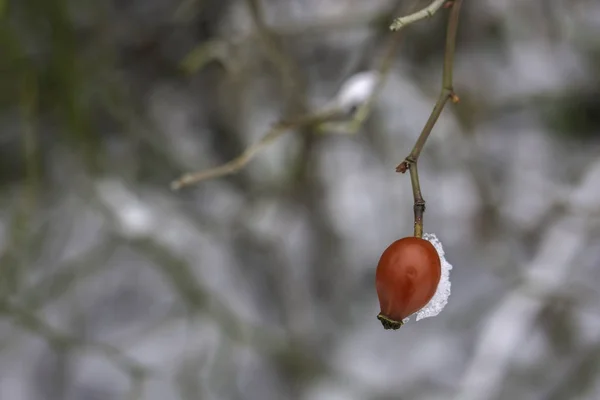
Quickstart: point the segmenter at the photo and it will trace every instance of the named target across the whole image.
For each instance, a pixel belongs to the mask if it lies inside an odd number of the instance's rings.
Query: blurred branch
[[[21,138],[25,176],[15,209],[7,231],[6,244],[0,250],[0,295],[9,296],[19,292],[32,258],[35,235],[35,230],[32,226],[32,220],[36,213],[40,182],[38,161],[40,157],[39,146],[35,121],[38,99],[38,88],[35,76],[28,68],[22,68],[22,74],[16,79],[19,83],[19,105],[21,116]]]
[[[283,36],[304,35],[311,36],[333,31],[338,32],[342,30],[349,30],[358,28],[363,29],[367,26],[372,29],[378,29],[381,25],[387,21],[390,14],[388,8],[379,11],[368,13],[359,13],[345,12],[339,16],[334,16],[319,18],[309,21],[303,21],[300,23],[292,21],[287,22],[283,25],[274,24],[272,28],[278,35]]]
[[[128,246],[137,252],[147,257],[152,261],[151,265],[158,267],[159,271],[177,293],[189,312],[195,313],[204,309],[232,340],[254,345],[260,348],[275,348],[281,345],[278,337],[262,327],[256,326],[241,320],[230,308],[218,300],[197,278],[189,262],[184,255],[175,253],[162,239],[151,232],[132,235],[126,235],[117,228],[113,228],[115,235],[127,242]],[[113,204],[104,199],[91,187],[87,187],[85,191],[89,191],[85,198],[112,223],[114,227],[121,225],[121,217]]]
[[[364,13],[345,14],[338,16],[319,18],[314,20],[297,22],[289,21],[282,23],[275,21],[268,27],[272,37],[287,38],[297,36],[316,36],[331,32],[338,33],[343,30],[362,29],[366,27],[377,30],[388,19],[391,12],[387,9],[374,12]],[[229,73],[236,69],[234,57],[235,49],[247,46],[249,42],[256,40],[257,32],[250,32],[249,34],[231,38],[220,37],[199,44],[186,55],[181,63],[181,68],[189,74],[197,72],[210,62],[215,61],[221,64]]]
[[[171,183],[172,190],[178,190],[185,186],[188,186],[206,180],[217,178],[236,173],[243,168],[264,148],[284,134],[287,130],[285,126],[275,125],[268,133],[262,137],[260,141],[250,146],[238,157],[218,167],[211,169],[194,173],[188,173]]]
[[[307,113],[304,96],[304,88],[302,88],[302,74],[291,58],[281,49],[275,38],[275,36],[264,20],[263,10],[260,4],[260,0],[245,0],[250,10],[251,17],[258,34],[260,40],[267,55],[271,62],[278,70],[285,91],[292,100],[292,108],[298,109],[293,112]]]
[[[21,309],[26,310],[30,314],[34,314],[42,308],[50,306],[59,299],[69,293],[73,286],[83,279],[101,271],[106,272],[108,268],[106,264],[107,259],[112,256],[117,246],[117,241],[111,238],[86,251],[85,253],[73,260],[66,261],[60,265],[54,266],[48,269],[57,271],[48,275],[44,275],[39,281],[24,289],[13,298],[18,300]],[[21,333],[16,333],[7,338],[5,342],[0,345],[0,352],[12,345],[15,345],[22,337]],[[44,231],[44,237],[48,237],[49,233]],[[38,252],[33,252],[30,246],[30,250],[35,254]],[[0,260],[0,264],[5,265]]]
[[[37,77],[32,73],[28,71],[23,73],[21,87],[20,106],[22,114],[23,130],[23,140],[24,156],[26,167],[27,193],[24,199],[24,205],[29,215],[35,207],[40,178],[38,160],[40,159],[39,152],[39,147],[36,132],[35,120],[37,111],[38,93],[38,86]]]
[[[391,34],[387,47],[387,49],[381,60],[378,68],[379,78],[375,87],[366,101],[362,102],[354,114],[352,119],[348,122],[342,123],[330,123],[322,125],[319,129],[320,132],[348,134],[356,134],[370,115],[373,106],[377,98],[383,89],[385,82],[393,64],[394,58],[403,37],[398,31]],[[416,0],[410,8],[414,10],[418,4],[418,0]]]
[[[98,244],[75,259],[67,261],[53,268],[57,271],[49,276],[44,276],[44,278],[30,288],[24,290],[20,298],[24,307],[31,311],[35,311],[42,307],[47,306],[69,292],[75,284],[84,278],[92,276],[97,273],[107,271],[107,261],[114,253],[119,244],[115,238],[111,237]]]
[[[227,71],[231,66],[227,60],[228,47],[229,43],[225,40],[215,39],[201,43],[193,49],[186,55],[181,63],[181,67],[186,73],[191,74],[196,72],[208,64],[213,61],[217,61],[223,65]]]
[[[206,180],[217,178],[236,173],[243,168],[262,150],[290,129],[295,128],[311,127],[322,133],[339,133],[352,134],[357,132],[369,116],[373,103],[384,86],[385,80],[390,70],[402,36],[397,32],[390,37],[388,46],[378,69],[379,77],[376,86],[367,99],[357,108],[349,122],[331,122],[341,116],[341,110],[333,109],[317,111],[294,119],[280,122],[273,127],[256,143],[247,148],[240,156],[218,167],[202,171],[186,174],[171,183],[171,189],[176,190]],[[253,11],[255,16],[255,24],[262,29],[266,29],[258,11]],[[257,7],[256,0],[247,0],[252,9]],[[270,43],[269,35],[263,32],[266,37],[266,41]],[[415,1],[413,8],[417,5]]]
[[[421,20],[427,18],[432,17],[437,10],[442,7],[442,5],[448,0],[434,0],[430,5],[421,10],[406,16],[395,19],[391,25],[389,29],[396,31],[401,29],[410,24]]]
[[[295,364],[308,366],[308,370],[326,371],[329,367],[322,358],[311,354],[305,351],[303,346],[294,338],[284,332],[246,320],[227,304],[226,299],[227,294],[215,293],[198,279],[186,254],[175,250],[154,232],[133,236],[125,236],[117,230],[117,234],[128,242],[129,246],[137,252],[148,257],[152,261],[151,265],[157,268],[162,275],[170,284],[185,306],[186,317],[192,317],[206,313],[216,324],[225,337],[242,345],[250,347],[268,356]],[[94,195],[85,197],[115,225],[119,225],[119,216],[114,207]]]
[[[118,366],[122,368],[131,378],[140,374],[145,375],[150,372],[146,367],[124,354],[117,348],[108,344],[88,341],[59,332],[46,322],[35,314],[3,298],[0,298],[0,315],[6,315],[11,317],[15,323],[23,328],[44,338],[53,347],[70,349],[74,348],[81,349],[86,349],[101,353]]]
[[[202,181],[221,177],[237,173],[242,169],[259,153],[290,129],[310,126],[315,124],[322,120],[329,118],[335,114],[335,110],[330,113],[309,115],[292,121],[276,123],[258,142],[248,147],[241,155],[230,161],[218,167],[198,172],[185,174],[170,185],[173,190],[178,190],[182,188]]]
[[[432,112],[411,152],[405,159],[396,169],[397,172],[404,173],[408,170],[410,170],[411,183],[413,191],[414,203],[414,236],[421,238],[423,233],[423,216],[425,209],[425,201],[423,198],[420,187],[417,166],[419,156],[448,99],[451,99],[455,104],[460,100],[453,90],[453,63],[455,48],[456,36],[460,11],[462,0],[455,0],[452,4],[447,26],[446,41],[443,69],[442,89]]]
[[[327,32],[357,29],[368,27],[372,29],[378,29],[381,24],[388,19],[390,12],[386,9],[372,13],[366,13],[346,14],[340,16],[320,18],[315,20],[298,22],[291,21],[284,24],[277,24],[277,20],[268,28],[273,37],[288,38],[294,36],[316,36]],[[201,43],[195,47],[186,55],[181,63],[182,69],[190,74],[198,71],[210,62],[217,61],[229,72],[235,69],[233,57],[234,49],[247,46],[249,42],[254,41],[258,33],[253,32],[249,34],[234,38],[217,38]]]
[[[544,398],[550,400],[555,400],[579,398],[590,398],[593,387],[597,384],[598,372],[600,368],[600,343],[596,340],[593,344],[585,346],[579,352],[577,358],[574,364],[570,364],[561,377],[557,381],[552,389],[545,394]]]
[[[461,389],[455,398],[462,400],[486,400],[495,397],[500,389],[512,357],[517,346],[531,330],[533,322],[550,296],[562,289],[572,273],[572,266],[576,257],[580,255],[588,239],[590,228],[590,216],[600,210],[600,199],[595,192],[600,183],[600,161],[596,161],[588,170],[579,185],[573,188],[564,214],[558,218],[541,239],[538,252],[530,263],[523,270],[527,272],[521,284],[509,293],[490,314],[489,318],[477,342],[474,355],[467,368],[461,383]]]
[[[229,308],[199,282],[187,261],[176,255],[166,247],[157,241],[150,239],[130,240],[130,245],[136,250],[152,259],[163,275],[170,283],[186,305],[191,313],[195,313],[201,310],[206,310],[227,336],[232,340],[248,345],[255,346],[260,349],[272,351],[281,349],[284,344],[280,338],[262,327],[243,321]]]

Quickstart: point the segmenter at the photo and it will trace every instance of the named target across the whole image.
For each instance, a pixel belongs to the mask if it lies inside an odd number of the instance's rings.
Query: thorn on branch
[[[399,164],[396,168],[396,172],[404,174],[409,168],[410,170],[410,163],[405,160]]]
[[[444,3],[443,8],[447,9],[452,7],[454,5],[454,1],[452,0],[451,0]]]

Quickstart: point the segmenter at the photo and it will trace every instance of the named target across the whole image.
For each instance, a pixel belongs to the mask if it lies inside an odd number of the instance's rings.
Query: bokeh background
[[[455,88],[462,102],[446,107],[420,159],[421,184],[427,205],[424,230],[440,237],[452,269],[452,296],[441,315],[406,325],[398,331],[384,331],[375,317],[379,311],[373,275],[381,252],[395,239],[412,234],[412,194],[408,177],[395,173],[395,166],[409,153],[439,93],[447,9],[406,28],[393,59],[392,67],[367,121],[355,135],[316,134],[312,129],[293,129],[269,146],[237,174],[204,182],[174,193],[169,183],[185,172],[212,168],[238,155],[281,118],[301,115],[329,104],[345,81],[358,72],[377,69],[390,43],[390,20],[428,2],[380,0],[1,0],[0,5],[0,394],[2,400],[230,399],[375,400],[466,399],[600,399],[600,35],[600,3],[593,0],[464,0],[455,55]]]

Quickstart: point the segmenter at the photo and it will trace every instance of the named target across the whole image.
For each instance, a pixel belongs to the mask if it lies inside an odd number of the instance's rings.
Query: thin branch
[[[390,30],[397,31],[405,27],[410,24],[421,20],[427,18],[432,17],[435,13],[448,0],[434,0],[430,5],[426,7],[421,10],[406,16],[398,18],[394,20],[390,27]]]
[[[293,61],[279,46],[272,31],[266,23],[264,19],[263,10],[260,4],[260,0],[245,0],[249,9],[253,23],[260,41],[268,58],[278,71],[286,94],[293,100],[294,108],[300,108],[300,112],[305,112],[304,90],[302,87],[302,76],[300,71]]]
[[[401,42],[402,35],[398,32],[391,35],[387,48],[378,68],[379,76],[376,86],[367,100],[361,104],[349,122],[332,122],[339,119],[340,110],[322,110],[287,121],[281,122],[272,127],[258,142],[250,146],[238,157],[218,167],[193,173],[189,173],[172,182],[171,187],[174,191],[205,180],[213,179],[237,173],[242,169],[262,150],[289,130],[295,128],[311,127],[320,133],[336,133],[353,134],[357,132],[366,120],[377,97],[385,84],[385,80],[391,69],[395,55]],[[250,7],[258,31],[268,48],[277,54],[272,54],[273,59],[281,60],[280,54],[272,41],[270,34],[262,20],[257,0],[246,0]],[[281,68],[284,77],[286,68]]]
[[[425,211],[425,201],[422,196],[418,174],[417,165],[415,162],[410,169],[410,173],[411,185],[413,190],[414,206],[414,236],[420,238],[423,234],[423,215]]]
[[[311,126],[336,117],[338,110],[332,110],[324,113],[317,113],[303,117],[288,121],[283,121],[273,126],[261,139],[244,150],[242,154],[230,161],[217,167],[210,169],[193,173],[186,174],[171,183],[172,190],[178,190],[184,187],[197,183],[201,181],[213,179],[237,173],[242,169],[260,153],[265,148],[291,129]]]
[[[358,107],[350,121],[341,123],[326,123],[319,127],[319,132],[324,133],[356,134],[370,115],[372,108],[378,96],[381,92],[385,84],[386,79],[389,74],[396,53],[402,38],[400,34],[395,34],[390,40],[387,50],[378,69],[379,77],[374,89],[367,99]]]
[[[417,166],[418,159],[423,148],[445,105],[449,99],[456,103],[460,100],[453,90],[453,63],[457,30],[461,4],[463,0],[453,0],[447,26],[446,41],[443,70],[442,88],[440,94],[431,114],[413,148],[409,155],[397,166],[396,171],[402,173],[410,169],[411,183],[413,188],[414,206],[414,237],[422,237],[423,231],[423,215],[425,211],[425,201],[422,196],[420,188]]]
[[[285,133],[287,130],[284,125],[276,125],[262,137],[260,141],[247,148],[241,155],[226,163],[218,167],[207,170],[194,173],[189,173],[172,182],[171,186],[172,190],[178,190],[182,188],[199,182],[205,180],[213,179],[236,173],[246,166],[258,153]]]
[[[381,92],[385,84],[385,82],[393,64],[394,58],[401,43],[402,36],[399,32],[395,32],[390,38],[384,55],[381,60],[378,68],[379,78],[374,89],[366,101],[360,105],[349,122],[341,123],[326,123],[319,127],[320,133],[331,133],[356,134],[370,115],[373,106],[378,96]],[[418,1],[413,4],[412,9],[416,8]]]
[[[277,23],[277,21],[269,25],[269,30],[274,37],[287,38],[298,36],[305,37],[315,36],[334,31],[361,29],[366,26],[370,29],[377,30],[381,21],[388,19],[390,12],[386,10],[373,13],[343,14],[343,16],[325,17],[313,21]],[[183,59],[179,66],[187,73],[196,73],[210,62],[215,61],[219,63],[228,71],[233,70],[232,66],[235,62],[232,58],[230,53],[235,49],[247,47],[249,43],[259,38],[260,33],[253,31],[246,35],[230,38],[216,38],[200,44],[193,48]]]

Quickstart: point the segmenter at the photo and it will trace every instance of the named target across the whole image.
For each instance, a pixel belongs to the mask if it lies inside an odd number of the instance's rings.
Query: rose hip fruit
[[[392,243],[383,253],[378,264],[376,272],[376,288],[380,304],[381,311],[378,317],[385,329],[398,329],[403,323],[403,319],[418,311],[426,305],[435,294],[441,275],[441,263],[440,258],[434,246],[427,240],[415,237],[406,237]]]

